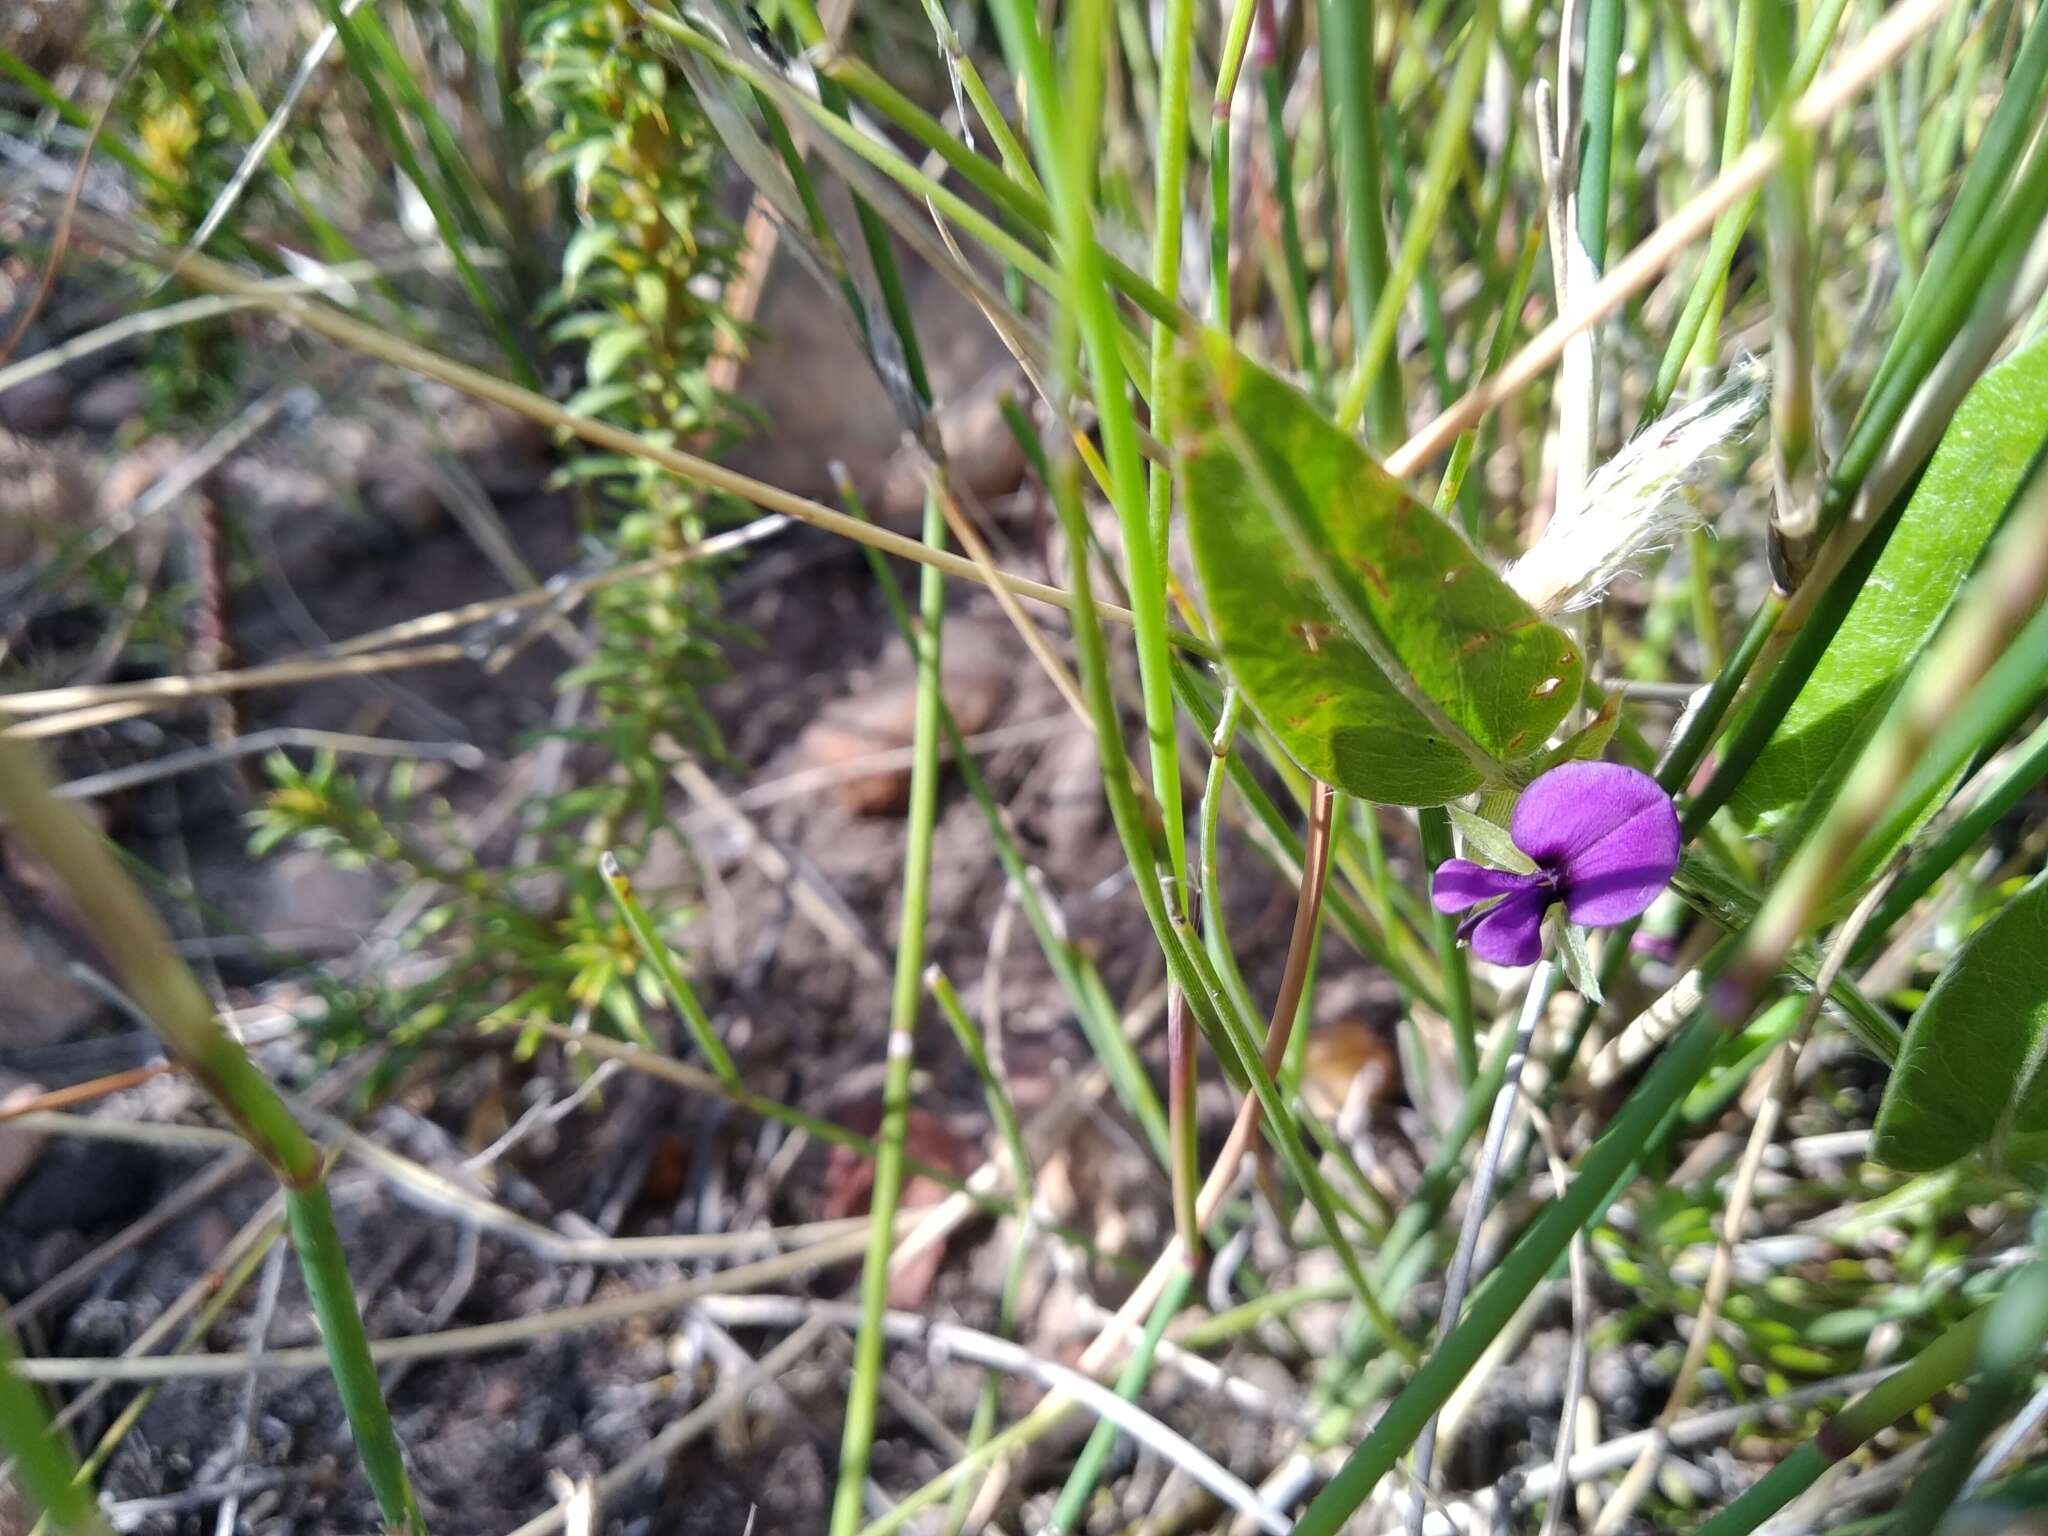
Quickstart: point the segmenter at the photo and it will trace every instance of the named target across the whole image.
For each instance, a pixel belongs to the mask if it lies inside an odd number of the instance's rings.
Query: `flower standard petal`
[[[1536,962],[1542,951],[1541,920],[1555,897],[1546,883],[1532,881],[1460,928],[1461,937],[1469,937],[1473,952],[1485,961],[1502,966],[1525,966]]]
[[[1571,920],[1590,927],[1617,924],[1641,914],[1667,885],[1678,864],[1681,829],[1669,796],[1648,776],[1623,765],[1579,761],[1558,766],[1533,781],[1515,807],[1511,830],[1516,844],[1554,876]]]
[[[1491,868],[1461,858],[1451,858],[1439,865],[1432,880],[1432,902],[1439,911],[1450,913],[1461,911],[1493,898],[1509,894],[1540,878]]]

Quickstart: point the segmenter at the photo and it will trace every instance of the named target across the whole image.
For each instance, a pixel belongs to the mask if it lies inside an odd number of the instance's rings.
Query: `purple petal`
[[[1540,882],[1524,886],[1490,909],[1461,925],[1460,937],[1469,938],[1473,952],[1490,963],[1503,966],[1524,966],[1536,962],[1542,950],[1541,922],[1555,894]]]
[[[1516,845],[1557,878],[1570,918],[1581,925],[1602,926],[1623,922],[1644,912],[1668,883],[1679,862],[1680,828],[1670,797],[1648,776],[1624,765],[1572,761],[1546,772],[1529,785],[1516,805],[1510,830]]]
[[[1461,911],[1485,901],[1511,893],[1540,878],[1491,868],[1458,858],[1451,858],[1437,867],[1432,882],[1432,902],[1438,910],[1447,913]]]

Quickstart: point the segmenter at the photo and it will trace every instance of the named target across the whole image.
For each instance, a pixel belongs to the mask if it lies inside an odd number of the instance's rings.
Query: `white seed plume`
[[[1688,491],[1707,473],[1721,449],[1745,436],[1760,418],[1766,400],[1766,375],[1762,364],[1749,359],[1732,370],[1719,387],[1673,411],[1638,434],[1592,475],[1578,506],[1553,517],[1534,545],[1503,574],[1510,585],[1539,612],[1548,615],[1588,608],[1645,554],[1664,548],[1681,532],[1701,519]]]

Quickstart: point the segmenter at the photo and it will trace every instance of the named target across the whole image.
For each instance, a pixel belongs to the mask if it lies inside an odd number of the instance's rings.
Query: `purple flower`
[[[1625,766],[1600,762],[1569,762],[1543,773],[1527,787],[1514,808],[1509,829],[1514,843],[1536,866],[1529,874],[1495,869],[1461,859],[1448,859],[1435,871],[1432,900],[1439,911],[1468,913],[1457,930],[1480,957],[1497,965],[1531,965],[1541,955],[1541,923],[1552,903],[1562,902],[1571,921],[1586,926],[1609,926],[1633,919],[1648,908],[1669,882],[1678,864],[1681,830],[1670,798],[1649,776]]]

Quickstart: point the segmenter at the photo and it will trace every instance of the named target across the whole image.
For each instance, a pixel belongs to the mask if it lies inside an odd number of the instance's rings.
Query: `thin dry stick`
[[[353,1130],[331,1116],[317,1116],[324,1132],[337,1137],[344,1149],[410,1203],[452,1214],[475,1230],[489,1231],[555,1263],[586,1265],[618,1265],[717,1258],[753,1251],[787,1251],[867,1229],[867,1217],[853,1217],[747,1231],[691,1233],[629,1237],[567,1237],[513,1212],[456,1181]]]
[[[972,561],[863,521],[682,450],[658,444],[606,422],[577,414],[534,392],[391,335],[319,301],[269,292],[232,268],[199,254],[188,258],[183,279],[209,291],[254,299],[287,319],[354,350],[430,378],[608,450],[658,465],[684,478],[904,560],[936,566],[947,575],[980,583],[981,573]],[[141,260],[161,262],[163,254],[114,221],[94,216],[88,220],[94,239]],[[1017,595],[1064,609],[1072,609],[1072,594],[1047,584],[1004,572],[1001,583]],[[1097,602],[1100,616],[1128,626],[1134,621],[1128,609]],[[1205,652],[1207,647],[1189,635],[1176,634],[1175,642]]]
[[[1266,1530],[1284,1536],[1290,1523],[1240,1479],[1154,1416],[1078,1371],[1033,1354],[1012,1341],[978,1330],[934,1320],[919,1314],[891,1310],[883,1314],[884,1333],[897,1342],[919,1343],[1009,1374],[1023,1376],[1078,1402],[1172,1464],[1181,1467],[1219,1499]],[[861,1321],[858,1307],[798,1297],[728,1295],[705,1302],[704,1311],[728,1326],[772,1326],[821,1317],[846,1327]]]
[[[231,1150],[246,1143],[236,1133],[216,1127],[168,1122],[131,1121],[107,1116],[84,1116],[36,1109],[13,1116],[11,1123],[21,1131],[176,1150]]]
[[[156,308],[131,313],[0,368],[0,394],[88,355],[147,335],[250,308],[251,300],[213,296],[201,296]]]
[[[487,756],[471,743],[399,740],[301,727],[276,727],[176,752],[119,769],[113,769],[55,785],[52,792],[61,800],[91,799],[245,757],[267,754],[285,746],[367,756],[446,761],[466,770],[481,768]]]
[[[1856,906],[1831,945],[1792,1035],[1774,1051],[1768,1086],[1737,1169],[1693,1331],[1666,1404],[1653,1427],[1653,1434],[1593,1526],[1594,1536],[1609,1536],[1620,1528],[1648,1490],[1669,1443],[1670,1430],[1689,1405],[1733,1279],[1735,1251],[1750,1210],[1763,1159],[1775,1138],[1801,1053],[1828,996],[1864,928],[1890,888],[1896,869],[1874,884]]]
[[[374,1363],[459,1357],[686,1307],[714,1295],[753,1291],[855,1256],[865,1248],[868,1234],[862,1230],[800,1250],[648,1290],[485,1324],[375,1341],[368,1346]],[[234,1377],[251,1370],[284,1373],[325,1369],[328,1357],[319,1346],[273,1350],[259,1357],[249,1351],[181,1357],[41,1357],[21,1360],[18,1371],[26,1380],[48,1382],[140,1381]]]
[[[1819,132],[1907,48],[1938,21],[1957,0],[1905,0],[1893,7],[1851,52],[1794,104],[1785,127],[1754,142],[1713,180],[1574,300],[1572,308],[1554,319],[1495,374],[1445,410],[1386,459],[1386,468],[1398,477],[1410,476],[1493,408],[1520,392],[1557,362],[1572,338],[1610,315],[1657,276],[1691,243],[1709,232],[1720,213],[1765,182],[1784,155],[1785,132]]]
[[[183,249],[158,280],[157,288],[174,281],[186,257],[203,248],[232,211],[286,127],[293,111],[339,37],[338,21],[345,22],[364,0],[343,0],[336,19],[328,21],[305,52],[277,104]]]
[[[0,394],[93,354],[148,335],[251,308],[256,300],[205,296],[122,315],[101,326],[77,334],[0,369]],[[265,278],[264,285],[278,292],[329,293],[344,290],[351,281],[416,270],[442,271],[452,264],[447,249],[437,245],[380,259],[337,264],[323,268],[320,275]],[[501,266],[502,260],[496,253],[474,252],[470,259],[478,266]]]
[[[274,1244],[266,1257],[249,1334],[254,1348],[258,1353],[265,1349],[280,1290],[287,1251],[283,1246]],[[229,1437],[225,1465],[230,1477],[240,1474],[260,1389],[257,1373],[252,1372],[244,1381],[240,1405]],[[231,1484],[221,1504],[216,1521],[216,1536],[235,1536],[241,1491],[239,1484]]]
[[[1803,1410],[1819,1403],[1852,1398],[1895,1373],[1897,1366],[1867,1370],[1802,1387],[1777,1398],[1711,1410],[1680,1421],[1669,1432],[1672,1445],[1687,1447],[1709,1443],[1764,1418]],[[1644,1445],[1656,1440],[1659,1430],[1635,1431],[1571,1456],[1564,1470],[1564,1484],[1575,1485],[1602,1478],[1630,1463]],[[1523,1499],[1541,1499],[1557,1491],[1559,1483],[1555,1467],[1549,1463],[1532,1468],[1522,1486]]]
[[[336,655],[351,655],[467,628],[480,622],[535,607],[554,604],[565,614],[592,593],[616,583],[634,581],[742,548],[774,535],[790,526],[791,519],[779,514],[771,514],[682,549],[671,551],[574,579],[560,573],[537,589],[476,601],[450,609],[418,616],[335,643],[331,652]]]
[[[672,763],[671,774],[695,803],[724,817],[743,836],[748,857],[769,880],[788,887],[794,905],[838,953],[869,979],[886,980],[890,971],[878,954],[877,946],[835,890],[813,871],[793,860],[763,834],[755,822],[688,757],[678,756]]]
[[[129,1089],[178,1070],[172,1063],[159,1061],[136,1068],[107,1075],[60,1089],[16,1097],[0,1103],[0,1123],[43,1112],[65,1110]]]
[[[0,716],[49,716],[105,705],[171,703],[266,687],[289,686],[347,676],[358,676],[462,660],[466,649],[460,644],[443,643],[366,655],[280,662],[236,670],[189,676],[172,676],[115,684],[68,686],[0,696]],[[25,731],[13,730],[7,734],[26,735]]]
[[[925,476],[928,493],[936,497],[949,526],[979,570],[1005,615],[1017,631],[1024,644],[1076,716],[1092,736],[1093,720],[1075,677],[1019,603],[1017,597],[1004,587],[985,540],[957,501],[944,468],[927,461]]]
[[[106,705],[54,715],[17,723],[0,730],[0,737],[23,740],[44,739],[150,714],[158,705],[148,701]]]

